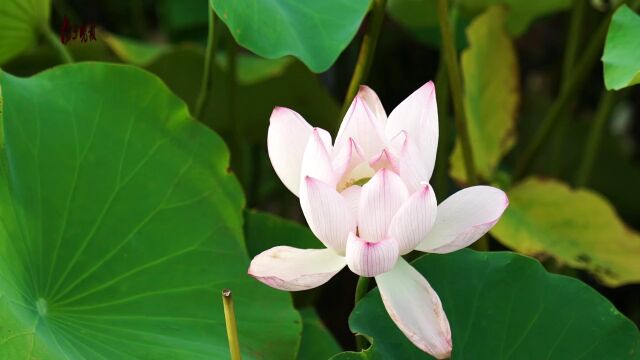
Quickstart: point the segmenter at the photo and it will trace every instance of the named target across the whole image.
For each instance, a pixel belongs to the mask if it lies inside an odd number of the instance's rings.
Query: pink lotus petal
[[[459,191],[448,198],[438,206],[438,213],[433,227],[427,236],[416,248],[421,251],[436,253],[448,253],[468,246],[477,240],[492,228],[499,219],[508,205],[508,198],[502,190],[488,186],[473,186]]]
[[[408,136],[415,141],[417,158],[414,160],[422,164],[428,176],[424,181],[428,181],[432,174],[435,162],[439,134],[438,123],[438,117],[435,88],[432,82],[428,82],[408,97],[392,111],[387,122],[385,133],[388,138],[392,138],[402,131],[406,131]]]
[[[298,195],[303,154],[311,134],[312,128],[299,114],[292,110],[281,107],[275,107],[270,118],[270,123],[268,131],[267,142],[269,157],[276,173],[287,188],[296,195]],[[293,132],[296,136],[290,136]]]
[[[389,229],[389,235],[397,240],[399,245],[401,256],[413,250],[427,235],[431,229],[436,219],[437,207],[436,197],[433,190],[428,184],[424,184],[405,201],[392,220]]]
[[[346,243],[348,234],[356,229],[356,220],[352,215],[351,209],[343,196],[336,191],[334,187],[320,181],[311,177],[306,177],[301,184],[300,195],[300,203],[305,217],[312,231],[327,247],[332,249],[341,255],[345,253]]]
[[[330,154],[332,150],[331,145],[331,138],[327,131],[319,128],[313,128],[307,145],[305,149],[301,167],[301,177],[304,178],[308,176],[315,178],[335,187],[338,180],[338,175],[334,172]]]
[[[358,222],[359,236],[371,242],[379,241],[387,237],[387,232],[391,220],[404,201],[408,198],[408,192],[406,187],[399,176],[390,170],[386,169],[380,169],[362,188],[358,212]]]
[[[368,242],[352,233],[350,233],[347,243],[346,254],[347,264],[351,271],[361,276],[370,277],[375,276],[388,271],[394,267],[399,256],[397,242],[392,238],[387,238],[377,242]]]
[[[361,85],[359,89],[357,96],[365,102],[374,115],[377,121],[378,121],[384,126],[387,120],[387,116],[382,104],[377,95],[372,89],[367,86]]]
[[[336,137],[335,148],[339,150],[348,145],[349,139],[352,138],[362,147],[364,158],[369,158],[378,153],[385,147],[385,140],[383,124],[376,120],[375,116],[364,100],[356,96],[347,112]]]
[[[375,277],[384,305],[391,318],[410,341],[422,350],[439,359],[445,359],[450,357],[452,348],[452,341],[449,323],[438,296],[423,276],[402,258],[399,258],[394,269]]]
[[[255,257],[251,262],[248,272],[253,277],[271,287],[282,290],[291,291],[307,290],[321,285],[325,283],[346,265],[346,259],[338,255],[330,249],[301,249],[285,246],[278,246],[263,252]]]
[[[407,186],[410,192],[413,192],[420,188],[421,184],[429,181],[433,168],[428,168],[429,164],[422,160],[422,157],[415,141],[403,130],[391,140],[391,145],[395,150],[398,155],[395,165],[398,173]]]
[[[357,215],[360,197],[362,187],[357,185],[352,185],[340,193],[345,199],[354,218],[357,219]]]
[[[352,137],[351,139],[350,137],[348,145],[341,148],[334,156],[332,163],[333,168],[338,178],[342,179],[341,182],[347,181],[352,170],[357,166],[365,162],[365,160],[362,154],[362,150]]]
[[[395,172],[398,172],[398,159],[387,149],[383,149],[381,153],[373,158],[369,163],[370,167],[375,171],[377,171],[383,168],[389,169]]]

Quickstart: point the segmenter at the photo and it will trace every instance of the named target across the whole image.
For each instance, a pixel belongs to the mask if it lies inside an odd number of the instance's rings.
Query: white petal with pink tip
[[[361,276],[368,277],[379,275],[392,269],[399,258],[398,245],[394,238],[388,238],[375,242],[368,242],[352,233],[349,236],[347,243],[346,255],[347,263],[351,271]]]
[[[269,286],[282,290],[291,291],[307,290],[322,285],[342,269],[346,264],[345,258],[337,255],[331,249],[301,249],[285,246],[277,246],[261,253],[252,260],[248,273],[255,278]]]
[[[308,176],[315,178],[324,182],[329,185],[335,187],[338,180],[337,175],[333,169],[331,155],[331,138],[328,132],[319,128],[313,128],[307,145],[304,152],[301,170],[301,178],[303,179]]]
[[[356,229],[356,220],[352,215],[349,205],[343,196],[335,190],[335,188],[311,177],[306,177],[302,182],[300,192],[300,202],[303,212],[308,224],[315,236],[319,238],[327,247],[332,249],[342,256],[345,252],[345,250],[348,234]]]
[[[437,105],[436,101],[435,88],[432,82],[428,82],[408,97],[395,108],[389,116],[385,130],[387,138],[391,139],[404,130],[410,139],[416,143],[418,158],[414,159],[423,166],[428,177],[420,181],[429,181],[434,169],[439,134]]]
[[[369,158],[378,153],[385,147],[384,124],[377,120],[375,116],[364,100],[356,96],[346,114],[336,137],[335,146],[338,150],[347,145],[350,138],[354,139],[362,149],[365,158]]]
[[[304,152],[311,134],[312,128],[299,114],[292,110],[280,107],[276,107],[273,111],[270,118],[270,124],[268,129],[267,142],[269,157],[276,173],[287,188],[296,195],[298,195],[302,162]],[[295,133],[295,137],[290,135]]]
[[[428,184],[424,184],[405,201],[392,220],[389,229],[389,235],[397,240],[401,256],[413,250],[427,235],[431,229],[436,219],[437,207],[436,197],[433,190]]]
[[[386,237],[389,225],[393,217],[402,204],[408,197],[408,192],[406,187],[399,176],[387,169],[382,169],[375,174],[362,188],[358,212],[358,222],[359,236],[370,242],[374,242],[379,241]]]
[[[450,357],[452,346],[451,332],[448,320],[445,314],[438,296],[423,276],[402,258],[399,258],[394,269],[381,275],[376,276],[376,280],[384,305],[392,319],[409,340],[422,350],[439,359],[445,359]]]
[[[438,206],[436,221],[432,229],[424,240],[417,246],[417,250],[433,253],[446,253],[455,251],[468,246],[477,240],[492,228],[499,219],[508,205],[508,198],[502,190],[488,186],[473,186],[459,191],[448,198]]]

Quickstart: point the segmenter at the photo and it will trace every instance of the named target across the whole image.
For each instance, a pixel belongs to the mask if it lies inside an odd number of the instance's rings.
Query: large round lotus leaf
[[[238,43],[259,55],[268,58],[277,58],[287,55],[292,55],[300,59],[314,72],[322,72],[329,68],[354,37],[369,6],[370,0],[272,0],[266,1],[244,0],[210,0],[212,6],[218,16],[227,26]]]
[[[636,326],[619,312],[609,301],[585,284],[576,279],[548,273],[537,261],[521,255],[505,252],[477,252],[470,250],[462,250],[451,254],[422,256],[411,264],[422,273],[439,295],[451,325],[453,345],[452,359],[519,359],[559,359],[640,359],[640,334]],[[352,331],[368,335],[373,340],[373,347],[361,353],[345,353],[335,356],[335,360],[363,359],[406,360],[431,358],[412,344],[393,323],[383,306],[379,292],[376,288],[360,301],[352,313],[349,321]]]
[[[220,291],[224,288],[233,289],[242,351],[246,359],[293,359],[299,343],[300,319],[287,293],[275,291],[246,276],[249,261],[242,240],[243,195],[235,178],[227,172],[229,154],[219,136],[191,118],[185,105],[156,77],[134,67],[93,63],[62,66],[27,79],[0,74],[4,107],[0,186],[0,359],[221,359],[229,356]]]
[[[22,51],[33,45],[37,39],[37,36],[42,27],[48,26],[50,11],[50,0],[3,0],[0,3],[0,64],[2,64]]]

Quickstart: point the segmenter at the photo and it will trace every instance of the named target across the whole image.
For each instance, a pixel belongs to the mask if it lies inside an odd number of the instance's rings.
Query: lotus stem
[[[601,55],[604,42],[612,15],[608,15],[601,23],[590,41],[588,46],[580,60],[575,66],[570,78],[567,80],[567,84],[562,86],[560,94],[556,99],[545,117],[541,123],[528,146],[526,147],[517,163],[513,176],[516,180],[521,178],[528,169],[537,152],[565,110],[582,86]]]
[[[241,360],[241,356],[238,338],[237,329],[237,325],[234,308],[232,293],[230,289],[224,289],[222,292],[222,297],[225,317],[225,321],[230,352],[231,360]]]
[[[468,130],[463,101],[462,79],[458,62],[457,54],[449,17],[448,4],[447,0],[437,0],[437,8],[442,40],[442,49],[449,77],[449,86],[453,102],[456,126],[462,148],[462,152],[468,184],[472,185],[477,184],[477,176],[473,157],[473,153]]]
[[[215,24],[215,12],[209,7],[209,12],[208,33],[207,42],[204,65],[203,66],[203,72],[199,94],[197,99],[194,114],[199,121],[207,101],[212,84],[211,71],[213,64],[215,52],[214,32]]]
[[[360,276],[357,283],[356,287],[355,296],[354,306],[367,294],[370,282],[370,278],[366,277]],[[360,335],[356,335],[355,339],[356,341],[356,350],[360,351],[368,347],[368,341],[364,336]]]
[[[605,91],[599,102],[592,127],[589,135],[585,149],[584,156],[581,163],[576,180],[576,187],[582,187],[586,184],[590,175],[602,134],[604,126],[611,113],[616,101],[617,93],[612,91]]]
[[[444,57],[441,53],[440,61],[436,75],[435,83],[437,91],[436,93],[438,108],[439,128],[440,132],[439,137],[436,163],[436,167],[434,175],[434,185],[436,193],[438,199],[444,199],[448,194],[448,178],[447,174],[451,147],[451,127],[449,115],[449,88],[447,71]]]
[[[64,64],[65,63],[73,63],[74,59],[66,47],[61,41],[59,37],[51,30],[49,26],[45,25],[41,28],[41,32],[46,40],[52,47],[56,52]]]
[[[356,95],[361,84],[367,78],[374,55],[382,24],[387,0],[373,0],[370,17],[366,27],[366,31],[363,38],[359,52],[357,62],[347,90],[339,117],[339,121],[344,117],[352,101]]]

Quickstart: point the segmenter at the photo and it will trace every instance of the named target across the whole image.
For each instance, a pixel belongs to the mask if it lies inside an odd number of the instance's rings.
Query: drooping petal
[[[403,130],[391,140],[391,146],[397,154],[395,164],[398,173],[407,186],[410,192],[414,192],[420,187],[421,183],[428,182],[431,177],[433,170],[433,164],[427,164],[421,158],[420,152],[415,141]],[[427,168],[428,165],[432,168]]]
[[[362,85],[359,89],[358,95],[367,105],[370,108],[376,119],[378,121],[384,126],[387,120],[387,116],[383,106],[376,93],[370,88],[368,86]]]
[[[364,239],[360,238],[353,233],[350,233],[347,241],[346,256],[348,266],[351,271],[361,276],[370,277],[378,275],[388,271],[394,267],[399,256],[399,252],[398,245],[395,239],[391,238],[386,238],[377,242],[368,242]]]
[[[304,152],[301,168],[301,179],[309,176],[322,181],[330,185],[335,186],[338,180],[337,174],[333,171],[332,161],[330,153],[332,151],[331,146],[331,138],[328,132],[319,128],[313,128],[307,145]]]
[[[396,107],[389,116],[385,131],[387,138],[392,138],[403,130],[407,132],[408,136],[416,142],[417,152],[418,157],[416,160],[426,169],[429,176],[425,181],[428,181],[433,171],[436,155],[439,131],[438,126],[438,118],[435,88],[431,81],[417,90]]]
[[[269,157],[276,173],[287,188],[296,195],[298,195],[302,160],[304,152],[311,134],[312,128],[299,114],[292,110],[281,107],[275,107],[270,118],[270,124],[268,130],[267,142]],[[295,137],[290,135],[295,133]]]
[[[291,291],[307,290],[322,285],[342,269],[346,264],[346,259],[338,255],[331,249],[301,249],[285,246],[277,246],[261,253],[252,260],[248,272],[253,277],[271,287],[282,290]]]
[[[452,348],[451,330],[440,300],[438,296],[423,276],[402,258],[400,257],[394,269],[386,273],[376,276],[376,282],[386,309],[392,319],[409,340],[422,350],[439,359],[449,358]]]
[[[348,204],[344,197],[331,186],[326,184],[321,181],[311,177],[306,177],[301,184],[300,195],[300,203],[305,217],[313,233],[328,247],[332,249],[342,256],[345,252],[345,250],[348,234],[356,229],[356,220],[353,216]]]
[[[350,137],[348,146],[344,146],[338,151],[337,151],[332,160],[332,166],[337,177],[341,179],[340,182],[345,182],[349,180],[351,171],[356,167],[365,161],[362,150],[352,137],[351,139]]]
[[[376,120],[375,116],[364,100],[356,96],[353,101],[346,114],[336,137],[335,145],[335,149],[339,150],[348,145],[349,138],[353,138],[361,147],[364,155],[367,159],[380,152],[384,147],[385,141],[383,124]]]
[[[399,176],[390,170],[386,169],[380,169],[362,188],[358,210],[358,222],[359,236],[370,242],[375,242],[386,238],[389,225],[393,217],[402,204],[408,197],[408,192],[406,187]]]
[[[473,186],[459,191],[448,198],[438,206],[436,221],[432,229],[427,236],[416,248],[417,250],[434,253],[448,253],[468,246],[478,239],[491,229],[499,219],[508,205],[508,198],[502,190],[488,186]]]
[[[352,185],[340,193],[345,199],[354,218],[357,219],[359,201],[362,187],[358,185]]]
[[[436,219],[437,207],[437,201],[433,190],[428,184],[424,184],[405,201],[393,218],[389,228],[389,236],[395,238],[398,242],[400,254],[403,255],[413,250],[427,235],[431,229]]]

